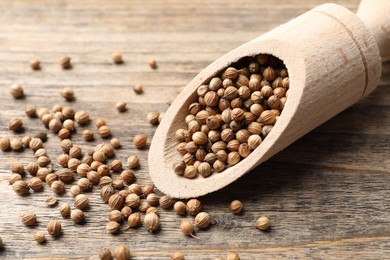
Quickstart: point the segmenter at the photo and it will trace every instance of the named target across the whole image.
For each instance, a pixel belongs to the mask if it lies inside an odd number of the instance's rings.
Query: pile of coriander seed
[[[289,82],[288,72],[282,61],[273,56],[260,54],[255,57],[247,57],[232,65],[211,79],[205,84],[198,87],[197,92],[197,100],[189,105],[188,114],[185,119],[187,129],[178,129],[175,134],[176,140],[178,141],[177,150],[182,156],[182,160],[173,163],[173,169],[176,174],[191,179],[201,176],[208,177],[214,172],[220,173],[226,168],[237,164],[242,160],[250,155],[252,151],[258,147],[271,131],[283,110],[288,96]]]
[[[19,118],[10,118],[8,126],[9,130],[15,133],[14,137],[0,137],[0,149],[4,152],[29,150],[36,161],[28,163],[20,162],[11,164],[10,169],[9,183],[16,194],[23,196],[41,192],[48,186],[53,194],[44,199],[44,203],[58,211],[58,217],[44,224],[34,212],[24,212],[20,221],[25,225],[36,229],[33,236],[38,245],[43,244],[47,241],[46,234],[58,238],[65,231],[61,222],[69,219],[77,225],[85,223],[88,219],[87,208],[92,207],[88,193],[93,191],[93,186],[99,188],[100,198],[110,207],[105,228],[109,234],[115,234],[123,232],[130,228],[142,226],[152,234],[156,234],[160,227],[159,207],[165,210],[173,210],[175,214],[183,217],[190,216],[181,220],[177,227],[184,235],[198,239],[195,234],[197,229],[206,229],[213,224],[213,218],[206,212],[202,211],[203,207],[201,202],[197,199],[191,199],[187,201],[177,201],[169,196],[159,193],[152,184],[141,185],[137,183],[136,172],[140,165],[140,161],[137,155],[130,155],[125,163],[118,159],[114,158],[116,150],[121,148],[121,143],[119,139],[112,136],[111,131],[104,118],[98,118],[94,120],[95,127],[91,125],[91,119],[88,111],[80,110],[76,111],[69,103],[65,106],[55,105],[50,109],[44,107],[38,108],[28,103],[25,108],[25,114],[32,120],[40,120],[45,130],[33,136],[28,134],[28,127],[22,138],[19,134],[24,131],[25,119]],[[63,152],[54,161],[45,147],[45,143],[48,137],[45,131],[50,131],[60,139],[58,149]],[[85,141],[84,146],[95,139],[96,134],[102,138],[103,142],[90,149],[81,149],[81,144],[77,144],[72,141],[72,135],[76,135],[81,126],[84,130],[80,133]],[[131,255],[130,250],[126,245],[120,244],[114,251],[115,259],[130,259]],[[22,85],[15,84],[10,87],[10,94],[17,100],[26,97]],[[146,135],[140,134],[133,137],[133,143],[136,148],[142,149],[147,145],[148,139]],[[147,116],[147,121],[152,125],[158,125],[165,113],[151,112]],[[59,94],[68,102],[75,101],[75,91],[71,88],[64,88]],[[235,200],[229,205],[229,211],[234,214],[241,214],[243,207],[241,201]],[[263,217],[256,222],[256,227],[261,230],[267,230],[269,226],[269,219]],[[74,199],[72,204],[61,202],[65,189],[69,190]],[[66,70],[72,67],[70,57],[63,57],[60,62],[61,66]],[[103,248],[99,255],[101,259],[112,259],[112,254],[109,249]],[[124,102],[117,102],[116,107],[120,113],[126,111],[128,105]],[[41,64],[37,59],[30,63],[32,70],[39,70]],[[119,53],[114,53],[113,60],[116,64],[122,64],[122,58]],[[178,251],[171,255],[171,259],[184,259],[184,255]],[[136,94],[143,94],[143,88],[138,83],[133,89]],[[238,253],[228,253],[227,259],[239,259]],[[158,68],[154,59],[149,62],[152,69]],[[5,247],[0,236],[0,251]],[[47,228],[41,229],[41,224]]]

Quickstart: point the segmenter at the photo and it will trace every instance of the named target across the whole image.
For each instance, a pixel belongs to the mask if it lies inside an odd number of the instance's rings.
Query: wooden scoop
[[[335,4],[326,4],[319,6],[222,56],[197,75],[174,101],[165,115],[154,136],[149,153],[149,166],[150,176],[159,190],[173,197],[180,198],[198,197],[220,189],[236,180],[302,136],[366,96],[377,87],[381,74],[381,56],[387,60],[390,56],[390,0],[362,0],[357,15],[345,8]],[[246,158],[239,163],[207,178],[200,176],[194,179],[189,179],[176,175],[171,168],[174,162],[181,160],[182,156],[176,150],[175,131],[180,128],[187,128],[184,120],[188,112],[188,106],[197,99],[196,89],[222,70],[243,57],[261,54],[271,54],[282,60],[288,69],[290,82],[289,95],[283,111],[273,129],[260,145]]]

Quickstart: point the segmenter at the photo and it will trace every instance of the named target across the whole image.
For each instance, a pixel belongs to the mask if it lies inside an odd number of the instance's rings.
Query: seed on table
[[[173,207],[174,203],[175,202],[173,198],[167,195],[163,195],[160,199],[159,202],[160,206],[165,209],[171,209]]]
[[[84,178],[79,179],[77,183],[77,184],[80,188],[81,191],[87,191],[91,189],[92,185],[92,184],[88,179],[84,177]]]
[[[137,94],[142,94],[143,92],[143,88],[141,84],[135,84],[133,88],[133,91]]]
[[[46,242],[46,240],[45,233],[41,231],[37,231],[37,233],[36,231],[34,235],[34,239],[38,244],[42,244]]]
[[[174,205],[173,210],[174,208],[174,212],[178,215],[185,216],[186,214],[186,205],[185,203],[181,201],[177,201]]]
[[[84,212],[79,209],[76,209],[71,211],[71,219],[77,224],[83,224],[85,221],[85,216]]]
[[[54,237],[58,237],[61,233],[61,229],[62,229],[61,223],[57,220],[50,220],[47,226],[47,230],[50,235]]]
[[[11,172],[13,173],[17,173],[23,175],[24,173],[24,168],[23,164],[19,163],[12,163],[10,167]]]
[[[44,200],[47,205],[51,207],[57,204],[58,201],[56,197],[52,196],[48,196],[50,197],[46,197],[45,200]]]
[[[116,210],[112,210],[114,211],[109,212],[108,217],[109,221],[121,222],[123,220],[123,216],[121,212],[122,211]]]
[[[9,130],[13,131],[14,132],[18,132],[22,130],[23,128],[23,120],[20,118],[13,118],[15,119],[11,119],[8,124]]]
[[[240,214],[242,212],[243,208],[243,203],[242,205],[241,201],[237,200],[233,200],[230,204],[229,207],[229,211],[234,214]]]
[[[150,124],[153,125],[158,125],[159,123],[159,115],[161,115],[157,112],[149,112],[147,115],[147,119]]]
[[[51,190],[55,193],[57,194],[61,194],[64,190],[64,183],[61,181],[54,181],[51,186]]]
[[[63,69],[70,69],[72,66],[71,62],[71,58],[67,56],[62,57],[59,61],[59,63]]]
[[[99,253],[99,256],[100,260],[111,260],[113,259],[111,251],[107,248],[102,248]]]
[[[32,138],[29,144],[30,149],[35,152],[36,151],[44,146],[43,145],[43,144],[41,139],[39,138]]]
[[[195,222],[195,226],[199,227],[199,228],[203,229],[207,228],[210,224],[211,219],[208,213],[204,212],[201,212],[197,214],[194,221]]]
[[[129,260],[131,256],[130,250],[125,244],[121,244],[115,248],[115,256],[117,260]]]
[[[147,213],[144,219],[144,224],[147,231],[151,232],[155,232],[160,226],[160,221],[158,216],[154,213],[149,213],[148,215]]]
[[[227,255],[226,260],[240,260],[240,258],[238,254],[234,252],[231,252]]]
[[[151,59],[150,61],[149,59],[149,66],[153,69],[157,69],[157,63],[155,59]]]
[[[74,200],[74,205],[76,208],[81,210],[86,208],[89,204],[89,200],[88,196],[87,196],[84,194],[80,194],[76,196]]]
[[[124,204],[124,198],[121,196],[117,194],[114,194],[109,197],[108,203],[111,209],[115,209],[120,210],[123,208]],[[107,187],[109,186],[104,186]]]
[[[117,102],[116,105],[117,110],[120,112],[125,112],[127,109],[127,103],[125,102]]]
[[[60,205],[59,210],[60,214],[63,218],[67,218],[69,217],[71,213],[71,209],[69,204],[67,203],[63,203],[65,204]]]
[[[98,130],[99,135],[103,138],[107,138],[111,136],[111,131],[109,127],[107,126],[101,126]]]
[[[0,148],[2,151],[6,151],[10,149],[10,139],[7,137],[4,137],[0,138]]]
[[[147,143],[147,136],[144,134],[139,134],[134,137],[133,143],[136,147],[140,149],[145,147]]]
[[[49,176],[49,172],[50,174],[51,172],[52,171],[47,168],[39,168],[36,174],[36,177],[40,178],[43,181],[45,181],[48,174]]]
[[[16,137],[10,140],[10,146],[13,151],[19,151],[23,148],[23,144],[20,138]]]
[[[171,253],[170,260],[183,260],[185,259],[183,253],[182,253],[178,251],[176,253],[175,251],[172,255]]]
[[[58,175],[54,173],[50,173],[46,175],[45,180],[46,182],[49,186],[50,187],[53,182],[57,180],[58,180]]]
[[[9,178],[9,184],[11,185],[15,183],[15,182],[23,179],[23,178],[20,174],[14,173],[10,175]]]
[[[88,124],[90,119],[89,118],[89,113],[85,111],[78,111],[76,112],[74,117],[76,122],[80,125],[84,125]]]
[[[134,155],[130,156],[127,160],[127,164],[130,168],[134,169],[139,167],[140,163],[139,165],[139,160],[138,156]]]
[[[270,227],[270,222],[268,218],[269,217],[263,216],[259,218],[256,222],[256,228],[263,231],[267,231]]]
[[[73,185],[72,187],[71,185],[70,192],[71,193],[73,197],[75,197],[80,194],[81,190],[79,186],[77,185]]]
[[[21,99],[24,98],[24,91],[22,86],[18,84],[12,84],[10,87],[10,93],[13,97],[13,98],[17,99]]]
[[[36,221],[37,217],[35,213],[31,212],[27,212],[23,214],[22,219],[22,223],[27,226],[32,226],[36,224]]]
[[[80,158],[82,154],[82,151],[80,147],[76,146],[72,146],[69,151],[69,156],[72,158]]]
[[[128,218],[128,225],[130,228],[140,226],[141,222],[141,214],[137,212],[138,213],[132,213]]]
[[[113,52],[112,55],[112,59],[115,64],[119,64],[123,63],[123,61],[121,53],[117,52]]]
[[[187,220],[182,220],[180,225],[180,229],[184,235],[191,236],[195,238],[196,238],[193,233],[194,233],[195,230],[195,226],[191,221]]]
[[[45,167],[51,163],[51,159],[46,156],[40,156],[37,160],[38,165],[41,167]]]
[[[84,139],[84,140],[89,141],[93,141],[94,139],[94,134],[91,130],[87,129],[83,131],[82,135]]]
[[[67,101],[73,101],[75,98],[74,94],[74,90],[71,88],[66,88],[62,89],[60,93],[63,98]]]
[[[111,221],[107,223],[106,228],[107,232],[111,233],[112,234],[117,233],[120,229],[120,224],[114,221]]]
[[[130,194],[126,197],[125,201],[125,205],[134,209],[135,208],[137,208],[140,204],[140,199],[138,195],[133,193],[131,194]]]
[[[195,216],[201,211],[202,207],[202,205],[200,201],[196,199],[192,199],[188,201],[186,207],[187,211],[190,215]]]
[[[120,212],[122,215],[122,221],[123,219],[123,218],[128,219],[129,216],[133,213],[131,208],[127,206],[126,206],[122,208]]]
[[[112,138],[110,141],[110,143],[114,149],[118,149],[121,145],[120,140],[117,138]]]
[[[29,181],[29,186],[32,190],[36,192],[41,191],[43,187],[43,183],[41,179],[36,177],[32,177]]]
[[[23,180],[18,180],[12,184],[12,187],[15,193],[17,193],[19,195],[27,195],[25,194],[29,193],[29,188],[27,182],[26,182]]]
[[[154,193],[150,193],[152,194],[147,195],[146,199],[148,203],[152,206],[157,206],[159,204],[159,200],[160,200],[159,196]]]

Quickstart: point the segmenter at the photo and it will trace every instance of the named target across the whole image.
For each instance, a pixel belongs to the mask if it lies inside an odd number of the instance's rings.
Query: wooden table
[[[46,185],[43,192],[24,197],[17,196],[8,184],[9,165],[14,162],[28,163],[35,160],[30,149],[23,152],[0,152],[0,234],[5,244],[5,250],[0,253],[0,259],[96,258],[102,246],[113,250],[119,243],[126,243],[131,249],[134,259],[167,259],[172,252],[180,249],[188,259],[213,259],[218,256],[225,257],[228,251],[238,251],[242,259],[298,258],[328,259],[333,258],[382,259],[390,255],[390,64],[385,64],[381,84],[374,93],[307,135],[235,183],[220,191],[201,198],[205,209],[217,223],[207,230],[197,232],[198,240],[182,235],[178,228],[180,218],[171,211],[161,210],[161,231],[151,235],[143,228],[126,230],[124,224],[120,234],[113,236],[104,231],[109,207],[100,200],[98,187],[90,193],[91,206],[87,213],[87,224],[80,226],[60,217],[58,207],[50,208],[42,200],[52,192]],[[113,133],[123,144],[116,157],[124,161],[131,154],[139,154],[142,166],[136,173],[139,184],[149,183],[147,160],[147,150],[137,151],[131,141],[136,133],[146,133],[151,141],[155,127],[150,126],[145,118],[149,111],[166,111],[168,102],[176,97],[176,88],[183,86],[203,68],[219,56],[326,0],[303,1],[273,0],[219,1],[45,1],[0,1],[0,34],[0,136],[14,136],[7,127],[10,118],[23,117],[27,131],[19,136],[46,131],[38,119],[29,119],[24,114],[25,104],[51,108],[54,104],[69,105],[58,94],[63,87],[74,87],[77,99],[71,106],[89,111],[92,118],[105,117]],[[33,238],[34,231],[45,230],[47,222],[52,219],[61,219],[64,235],[54,240],[49,235],[47,244],[37,245]],[[59,139],[50,132],[46,147],[57,170],[56,157],[60,154]],[[245,212],[241,217],[229,214],[227,207],[231,199],[239,199],[245,204]],[[13,83],[23,84],[26,94],[26,99],[13,100],[7,89]],[[27,211],[36,212],[39,221],[37,226],[28,229],[21,222],[21,215]],[[273,224],[271,230],[265,233],[255,229],[255,220],[262,215],[268,216]],[[89,143],[83,142],[80,129],[71,139],[86,151],[92,149],[101,139]],[[59,58],[65,55],[72,56],[73,69],[64,72],[58,65]],[[126,62],[122,65],[113,65],[110,59],[112,51],[121,51]],[[37,56],[42,62],[42,71],[31,71],[27,61]],[[115,108],[116,101],[128,101],[129,111],[119,114]],[[334,1],[353,10],[357,8],[358,0]],[[131,87],[137,83],[143,83],[145,94],[135,96]],[[61,203],[72,201],[68,184],[66,193],[58,198]],[[147,66],[150,58],[156,58],[159,68],[154,71]],[[93,123],[88,128],[95,130]]]

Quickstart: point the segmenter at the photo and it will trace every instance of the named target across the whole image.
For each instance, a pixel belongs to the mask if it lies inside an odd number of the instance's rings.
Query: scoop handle
[[[364,22],[371,32],[377,43],[379,48],[382,60],[386,61],[390,60],[390,0],[361,0],[357,13],[357,16]]]

